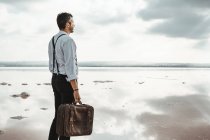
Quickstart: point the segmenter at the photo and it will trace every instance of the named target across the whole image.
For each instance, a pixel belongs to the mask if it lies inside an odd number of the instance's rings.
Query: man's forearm
[[[73,90],[78,89],[78,85],[76,80],[74,79],[70,81],[71,87],[72,85]]]

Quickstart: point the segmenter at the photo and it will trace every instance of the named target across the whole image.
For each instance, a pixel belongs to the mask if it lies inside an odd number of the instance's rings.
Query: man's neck
[[[65,29],[64,30],[60,30],[66,32],[67,34],[71,34],[69,33],[71,32]]]

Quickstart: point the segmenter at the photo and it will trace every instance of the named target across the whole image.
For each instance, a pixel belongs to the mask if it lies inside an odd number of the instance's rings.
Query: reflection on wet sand
[[[14,128],[9,128],[2,133],[2,135],[0,132],[0,139],[3,140],[44,140],[45,138],[44,139],[42,130],[36,130],[36,131],[32,128],[25,128],[25,127],[21,125],[21,126]]]
[[[88,136],[71,138],[76,140],[166,140],[205,140],[210,139],[209,132],[210,128],[209,124],[210,120],[209,93],[210,89],[208,85],[210,84],[210,79],[205,77],[210,77],[209,71],[204,72],[199,70],[194,71],[184,70],[151,70],[146,69],[130,70],[105,71],[96,67],[95,70],[84,70],[80,72],[81,79],[79,81],[80,85],[80,91],[83,103],[92,105],[95,110],[92,135]],[[22,71],[1,71],[0,76],[5,82],[13,84],[10,86],[0,85],[0,140],[45,140],[47,139],[51,123],[54,116],[54,96],[51,85],[49,83],[51,79],[51,74],[47,71]],[[9,97],[14,93],[21,93],[23,92],[30,93],[30,97],[24,100],[21,98],[20,94],[14,94],[15,98]],[[22,83],[30,83],[26,86],[20,85]]]
[[[209,96],[205,95],[197,94],[192,95],[182,96],[172,96],[160,99],[152,99],[147,101],[148,105],[156,110],[162,113],[156,113],[146,112],[141,114],[136,117],[136,119],[140,124],[145,126],[145,130],[143,134],[148,138],[153,138],[156,140],[170,140],[168,139],[175,140],[205,140],[210,139],[210,101]]]

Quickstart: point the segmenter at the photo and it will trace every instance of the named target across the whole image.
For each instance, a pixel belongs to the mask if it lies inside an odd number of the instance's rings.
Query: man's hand
[[[77,80],[74,79],[70,81],[70,83],[74,91],[73,94],[75,101],[75,102],[79,102],[81,98],[80,97],[79,93]],[[77,90],[76,91],[76,89],[77,89]]]
[[[81,97],[80,99],[79,91],[77,89],[76,92],[75,90],[73,94],[74,96],[75,102],[76,102],[80,101]]]

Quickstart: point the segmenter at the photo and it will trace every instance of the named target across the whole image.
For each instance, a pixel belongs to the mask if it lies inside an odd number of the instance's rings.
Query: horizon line
[[[82,62],[78,62],[78,66],[81,67],[173,67],[190,68],[210,68],[210,63],[192,63],[168,62],[146,62],[128,61],[80,61]],[[0,67],[48,67],[48,61],[0,61]]]

